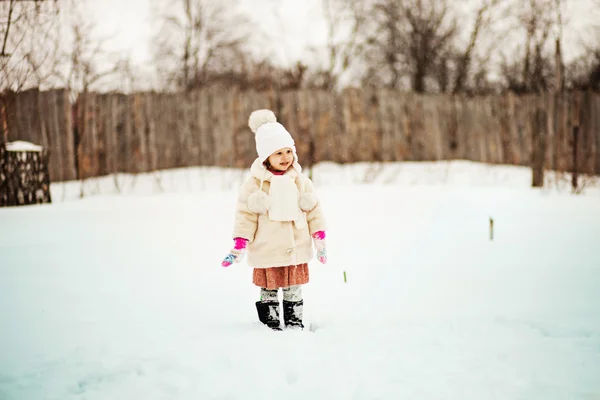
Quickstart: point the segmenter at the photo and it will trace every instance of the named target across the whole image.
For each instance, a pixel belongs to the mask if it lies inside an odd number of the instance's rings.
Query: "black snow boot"
[[[291,301],[283,300],[284,323],[286,327],[291,328],[303,330],[304,326],[302,322],[303,318],[303,300],[295,302]]]
[[[255,303],[257,309],[259,320],[270,328],[274,330],[281,330],[280,324],[279,309],[280,306],[278,301],[258,301]]]

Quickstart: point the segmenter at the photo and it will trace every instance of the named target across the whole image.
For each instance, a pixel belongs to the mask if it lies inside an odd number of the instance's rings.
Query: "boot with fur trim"
[[[299,329],[301,330],[305,328],[302,322],[303,318],[303,300],[297,301],[291,301],[283,300],[284,323],[287,328]]]
[[[269,300],[271,301],[258,301],[255,303],[258,314],[259,320],[264,324],[270,328],[278,331],[282,330],[280,326],[280,322],[279,311],[280,305],[278,301]]]

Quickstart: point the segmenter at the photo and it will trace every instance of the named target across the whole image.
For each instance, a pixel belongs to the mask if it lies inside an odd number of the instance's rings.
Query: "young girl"
[[[298,161],[294,141],[288,131],[278,121],[271,110],[256,110],[249,116],[249,126],[255,134],[256,148],[258,156],[250,168],[251,175],[241,186],[237,204],[233,233],[234,247],[221,263],[225,267],[240,261],[247,252],[249,266],[254,267],[253,283],[260,287],[260,300],[256,304],[259,320],[272,329],[280,330],[278,290],[282,288],[284,326],[303,330],[303,302],[301,286],[309,281],[308,262],[313,258],[313,242],[317,251],[317,258],[321,263],[326,264],[325,230],[326,224],[321,206],[315,194],[312,181],[304,175]]]

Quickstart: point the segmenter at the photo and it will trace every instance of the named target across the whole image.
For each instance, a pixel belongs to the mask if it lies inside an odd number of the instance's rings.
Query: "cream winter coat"
[[[233,234],[233,238],[240,237],[249,239],[247,260],[249,267],[262,268],[295,265],[308,262],[314,257],[312,233],[322,230],[326,230],[326,223],[321,206],[314,192],[314,187],[312,181],[302,173],[300,165],[295,161],[293,167],[283,175],[292,179],[298,189],[298,205],[291,205],[299,209],[299,217],[294,221],[278,221],[270,218],[271,201],[270,194],[271,181],[275,175],[266,169],[258,158],[251,167],[251,175],[241,186],[237,204]]]

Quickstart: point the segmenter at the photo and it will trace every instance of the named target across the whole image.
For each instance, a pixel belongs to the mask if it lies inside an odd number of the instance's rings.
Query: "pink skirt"
[[[307,262],[303,264],[279,267],[261,268],[255,268],[253,272],[253,283],[257,286],[268,289],[275,289],[289,287],[289,286],[305,284],[309,282],[309,271]]]

